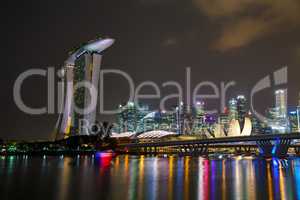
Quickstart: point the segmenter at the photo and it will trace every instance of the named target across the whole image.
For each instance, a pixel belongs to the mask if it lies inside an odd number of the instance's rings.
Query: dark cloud
[[[300,64],[300,47],[298,47],[297,49],[296,47],[295,54],[295,60],[297,64]]]
[[[171,46],[176,45],[178,41],[177,40],[175,37],[169,37],[165,39],[162,43],[163,46]]]
[[[245,46],[257,40],[269,35],[285,31],[290,31],[300,24],[300,0],[223,0],[194,0],[196,5],[200,8],[201,12],[211,20],[211,22],[221,25],[221,31],[218,38],[216,38],[212,45],[213,49],[221,51],[225,51]]]

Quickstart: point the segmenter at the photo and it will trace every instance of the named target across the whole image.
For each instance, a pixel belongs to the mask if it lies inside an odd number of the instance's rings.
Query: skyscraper
[[[238,118],[240,119],[245,118],[245,117],[248,112],[247,103],[247,101],[245,97],[246,96],[240,95],[238,96],[237,97],[237,106]]]
[[[128,102],[126,105],[122,106],[119,107],[119,109],[118,118],[121,119],[120,122],[121,123],[120,126],[121,132],[135,132],[137,125],[137,111],[136,107],[133,102]]]
[[[251,120],[252,126],[252,133],[255,134],[259,134],[263,133],[262,124],[256,116],[254,115],[249,111],[249,116]]]
[[[195,105],[195,106],[196,115],[203,115],[205,111],[204,110],[205,103],[202,101],[197,101]]]
[[[225,134],[222,136],[227,136],[227,134],[229,130],[229,124],[230,124],[228,112],[223,112],[225,113],[221,113],[219,116],[219,123],[222,130],[222,134]]]
[[[137,105],[133,102],[128,102],[127,104],[123,106],[121,104],[119,107],[118,119],[119,127],[119,132],[143,132],[144,130],[144,121],[142,120],[149,112],[149,110],[147,106],[139,106]]]
[[[204,108],[205,104],[203,101],[197,101],[195,105],[194,118],[193,129],[193,133],[196,134],[202,134],[205,128],[205,112]]]
[[[289,120],[287,116],[287,90],[285,89],[275,90],[275,107],[273,108],[269,108],[267,114],[268,122],[267,122],[269,127],[271,128],[273,133],[287,133],[289,132],[291,127],[290,128]]]
[[[238,119],[241,129],[243,129],[246,115],[248,113],[247,102],[247,101],[245,97],[246,96],[240,95],[238,96],[237,97],[237,109]]]
[[[290,128],[291,132],[300,132],[299,115],[299,107],[297,106],[295,107],[289,107],[288,110],[288,116]]]
[[[113,39],[100,39],[102,38],[89,42],[86,44],[73,51],[65,62],[65,66],[63,70],[63,75],[67,78],[62,78],[65,82],[62,90],[64,90],[63,111],[60,115],[56,124],[57,138],[78,134],[90,134],[89,130],[85,128],[80,130],[80,120],[85,120],[85,124],[87,123],[91,126],[95,122],[98,91],[97,91],[100,72],[101,53],[115,42]]]
[[[279,117],[284,118],[286,118],[287,114],[287,90],[285,89],[279,89],[281,90],[276,90],[275,93],[275,107],[279,109],[279,114],[278,112]]]
[[[175,114],[173,112],[161,111],[160,114],[160,119],[161,117],[159,124],[159,130],[172,131],[174,131],[174,126],[172,125],[176,123]],[[176,132],[176,129],[175,130]]]
[[[179,102],[181,103],[176,107],[176,117],[177,129],[177,133],[180,134],[184,134],[185,132],[184,128],[185,124],[185,113],[186,111],[185,106],[183,102]]]
[[[237,100],[235,98],[231,98],[233,99],[229,100],[229,107],[228,105],[229,111],[229,121],[234,120],[232,119],[237,119],[238,117],[237,104]]]
[[[73,89],[73,75],[74,65],[68,64],[66,64],[61,70],[61,75],[63,86],[61,90],[64,99],[61,101],[64,101],[64,105],[61,105],[63,111],[59,116],[58,120],[56,124],[56,139],[60,138],[61,137],[67,137],[70,135],[71,129],[72,118],[73,112],[72,113]],[[62,135],[59,134],[62,133]]]
[[[87,135],[90,134],[89,130],[85,128],[81,129],[79,123],[87,123],[90,125],[94,124],[96,119],[96,105],[90,105],[98,100],[97,99],[98,93],[97,89],[99,80],[100,67],[101,59],[101,55],[97,53],[87,53],[78,57],[75,62],[74,73],[74,80],[73,78],[74,85],[80,84],[84,81],[91,84],[84,87],[79,87],[74,90],[74,104],[80,109],[84,112],[81,113],[75,110],[73,120],[73,124],[72,128],[74,133],[83,134]],[[88,110],[89,105],[93,107],[92,110]],[[85,120],[84,122],[80,122],[80,120]],[[95,90],[91,90],[93,86]]]

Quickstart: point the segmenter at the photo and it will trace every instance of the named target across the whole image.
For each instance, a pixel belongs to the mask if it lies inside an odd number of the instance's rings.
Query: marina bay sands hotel
[[[96,119],[96,109],[98,93],[98,87],[100,71],[101,62],[103,51],[110,47],[114,42],[114,40],[109,38],[103,39],[101,38],[91,41],[75,50],[71,53],[66,61],[65,60],[64,66],[61,71],[61,75],[63,80],[62,94],[64,94],[62,109],[55,128],[56,135],[56,139],[65,137],[76,134],[88,135],[87,129],[79,130],[79,122],[83,119],[92,125]]]

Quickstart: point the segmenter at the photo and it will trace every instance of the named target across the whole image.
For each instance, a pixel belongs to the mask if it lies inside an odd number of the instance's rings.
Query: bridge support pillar
[[[234,147],[234,150],[236,154],[243,154],[248,155],[252,153],[255,153],[256,152],[256,148],[251,146],[243,145],[239,146]]]
[[[298,155],[300,155],[300,147],[294,147],[295,153]]]
[[[193,148],[193,154],[199,155],[203,155],[207,154],[208,150],[208,144],[194,144],[192,150]]]
[[[289,139],[277,139],[277,140],[273,142],[270,140],[265,140],[257,141],[257,146],[258,144],[260,154],[265,157],[274,157],[272,156],[279,157],[284,157],[287,155],[289,147],[290,147],[291,140]]]
[[[236,154],[240,154],[242,151],[241,147],[239,146],[234,148]]]

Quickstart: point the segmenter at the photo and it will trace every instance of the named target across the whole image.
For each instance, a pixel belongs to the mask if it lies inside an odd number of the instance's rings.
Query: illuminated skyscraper
[[[146,124],[150,121],[144,120],[145,116],[146,116],[150,113],[149,108],[147,105],[141,105],[138,107],[137,114],[137,121],[138,119],[136,130],[137,134],[138,133],[144,132],[151,129],[148,129],[147,125],[152,125],[150,124]]]
[[[194,116],[193,131],[191,131],[195,134],[202,134],[204,132],[205,126],[205,112],[204,108],[205,104],[203,101],[197,101],[194,107]]]
[[[137,109],[134,103],[132,102],[128,102],[125,106],[121,106],[118,114],[119,116],[119,120],[120,118],[122,122],[121,123],[123,124],[120,124],[121,132],[135,132],[136,130],[138,120],[137,119]]]
[[[160,114],[159,126],[159,130],[172,131],[176,131],[176,129],[174,130],[175,127],[172,125],[176,124],[176,122],[175,113],[171,112],[161,111]]]
[[[97,40],[89,42],[72,52],[65,62],[65,67],[62,69],[65,83],[63,87],[64,95],[63,111],[60,115],[55,128],[57,132],[56,138],[65,137],[77,134],[90,134],[89,130],[85,129],[79,130],[79,121],[83,120],[91,126],[95,121],[98,90],[98,84],[100,72],[100,66],[102,55],[100,54],[114,43],[114,39],[97,39]]]
[[[177,133],[180,134],[194,134],[195,132],[195,126],[199,125],[200,124],[201,126],[201,121],[204,121],[205,117],[204,116],[204,103],[199,101],[193,106],[189,106],[180,101],[180,103],[176,108],[175,115],[177,127]]]
[[[197,101],[195,105],[196,116],[199,115],[200,116],[204,114],[205,110],[204,109],[205,103],[202,101]]]
[[[275,93],[275,107],[279,109],[279,114],[278,112],[279,117],[284,118],[287,116],[287,90],[279,89],[281,90],[276,90]]]
[[[237,97],[237,109],[238,119],[241,129],[242,130],[244,126],[246,114],[248,113],[247,102],[246,98],[244,97],[246,96],[240,95],[238,96]]]
[[[290,132],[291,125],[290,127],[290,122],[287,116],[287,90],[281,90],[276,90],[275,93],[275,106],[274,108],[270,108],[267,113],[268,122],[268,126],[271,128],[273,133],[286,133]]]
[[[127,104],[123,106],[121,104],[119,107],[119,112],[117,116],[118,117],[119,129],[120,132],[142,132],[144,131],[144,127],[145,125],[143,120],[142,120],[149,112],[149,110],[147,106],[138,106],[133,102],[128,102]]]
[[[288,112],[288,116],[290,124],[291,130],[293,132],[300,132],[300,94],[299,92],[298,106],[294,107],[289,107]]]
[[[229,130],[229,123],[230,125],[229,117],[228,113],[221,113],[219,116],[219,121],[220,127],[221,127],[225,137],[226,135],[227,137],[227,134]]]
[[[233,120],[234,119],[238,119],[238,115],[237,104],[237,100],[234,98],[232,98],[229,102],[229,107],[228,105],[229,111],[228,110],[229,114],[229,121]]]
[[[184,110],[183,117],[183,124],[182,128],[183,128],[182,130],[183,134],[189,135],[193,134],[194,119],[195,109],[189,105],[184,104],[183,109]]]
[[[72,125],[72,131],[75,133],[87,135],[91,133],[86,128],[79,130],[79,123],[87,123],[90,125],[94,124],[96,119],[96,106],[91,110],[87,110],[89,106],[92,106],[92,102],[97,103],[97,98],[98,94],[97,90],[98,86],[100,71],[101,55],[97,53],[87,53],[78,57],[75,62],[74,72],[74,77],[73,82],[75,86],[82,83],[86,82],[93,85],[88,85],[76,88],[74,91],[74,103],[78,108],[83,110],[82,114],[75,110]],[[87,121],[79,122],[83,119]],[[93,91],[91,87],[93,87]],[[94,100],[91,99],[94,98]]]
[[[255,134],[261,134],[263,133],[262,124],[255,116],[256,115],[252,115],[250,112],[249,116],[251,120],[252,126],[252,133]]]
[[[157,121],[158,117],[158,113],[156,112],[150,112],[142,118],[139,122],[138,124],[137,133],[139,133],[153,130],[157,129],[158,125]]]
[[[176,107],[176,117],[177,129],[177,133],[180,134],[184,134],[185,114],[185,110],[186,110],[183,102],[179,102],[181,103]]]
[[[237,97],[237,107],[238,119],[240,120],[244,119],[246,115],[248,113],[247,102],[247,101],[245,97],[246,96],[240,95],[238,96]]]
[[[288,117],[290,125],[291,132],[300,132],[300,128],[299,115],[299,108],[298,106],[296,107],[289,107],[288,112]]]

